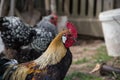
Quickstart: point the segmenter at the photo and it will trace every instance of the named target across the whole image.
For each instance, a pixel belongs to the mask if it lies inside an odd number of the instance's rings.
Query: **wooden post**
[[[89,17],[93,17],[93,13],[94,5],[94,0],[88,0],[88,5],[89,3],[88,10],[88,15]]]
[[[5,0],[1,0],[0,7],[0,18],[2,16],[2,12],[4,3]]]
[[[99,14],[102,10],[102,0],[97,0],[97,4],[95,5],[97,5],[96,12],[97,18],[99,15]]]
[[[113,7],[113,1],[115,0],[104,0],[104,10],[103,8],[104,11],[108,10],[113,9],[114,5]]]
[[[72,14],[75,16],[79,15],[78,14],[78,0],[73,0],[73,1]]]
[[[50,0],[45,0],[45,7],[46,11],[50,10]]]
[[[58,0],[58,12],[60,15],[63,14],[62,7],[63,7],[62,4],[62,0]]]
[[[51,9],[51,12],[56,14],[56,1],[55,0],[51,0],[51,7],[50,5]]]
[[[86,16],[85,11],[86,7],[85,3],[86,5],[86,0],[81,0],[81,12],[80,16],[83,16],[81,17]]]
[[[15,0],[11,0],[10,5],[10,7],[9,16],[13,16],[15,11]]]
[[[70,4],[70,0],[65,0],[64,4],[65,14],[70,15],[69,8]]]

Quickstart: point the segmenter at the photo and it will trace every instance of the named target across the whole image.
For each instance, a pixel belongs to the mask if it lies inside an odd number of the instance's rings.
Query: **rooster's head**
[[[75,43],[77,36],[77,30],[74,25],[70,22],[68,22],[67,21],[66,26],[70,33],[69,34],[65,34],[62,39],[63,39],[63,41],[66,47],[67,48],[71,46]]]

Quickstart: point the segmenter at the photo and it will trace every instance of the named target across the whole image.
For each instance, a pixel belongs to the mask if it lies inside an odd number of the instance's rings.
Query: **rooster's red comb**
[[[77,30],[74,24],[68,21],[66,24],[66,26],[71,32],[73,37],[76,38],[77,38],[77,33],[78,35]]]

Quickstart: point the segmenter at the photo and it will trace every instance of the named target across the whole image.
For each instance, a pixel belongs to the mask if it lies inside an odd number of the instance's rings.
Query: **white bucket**
[[[102,23],[102,27],[104,35],[106,47],[107,47],[108,55],[110,56],[114,56],[115,57],[120,56],[120,9],[117,9],[113,10],[107,11],[100,13],[100,14],[99,18]]]

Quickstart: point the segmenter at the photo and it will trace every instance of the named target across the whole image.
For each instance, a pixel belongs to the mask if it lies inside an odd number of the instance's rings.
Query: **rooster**
[[[2,76],[2,80],[63,80],[71,64],[72,59],[73,58],[69,56],[71,56],[71,52],[67,52],[67,49],[71,46],[72,46],[75,41],[76,35],[76,33],[72,33],[76,31],[75,30],[74,31],[71,25],[69,28],[69,30],[65,30],[59,33],[52,41],[45,52],[39,57],[36,59],[32,61],[16,65],[16,63],[11,65],[11,64],[5,66],[5,67],[7,66],[7,69],[6,70],[2,69],[5,71],[0,71],[0,72],[4,72],[4,75],[1,75],[0,76]],[[3,66],[5,63],[2,65]],[[64,35],[64,39],[63,37]],[[1,68],[1,64],[0,66]]]

